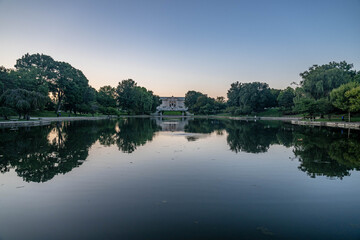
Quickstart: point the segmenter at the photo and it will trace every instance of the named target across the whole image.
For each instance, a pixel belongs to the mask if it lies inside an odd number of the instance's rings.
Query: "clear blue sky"
[[[214,97],[226,95],[231,83],[236,81],[247,82],[257,81],[266,82],[273,88],[286,88],[292,81],[300,82],[299,74],[312,65],[345,60],[349,63],[353,63],[356,70],[360,70],[360,0],[290,1],[232,1],[190,0],[98,1],[0,0],[0,66],[13,67],[16,60],[26,53],[43,53],[51,56],[56,60],[65,61],[84,72],[93,87],[97,89],[104,85],[116,86],[119,81],[130,78],[161,96],[173,95],[182,96],[189,90],[197,90]]]

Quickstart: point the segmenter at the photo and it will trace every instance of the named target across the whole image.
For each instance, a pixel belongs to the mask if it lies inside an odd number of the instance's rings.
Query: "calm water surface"
[[[0,129],[0,239],[208,239],[360,239],[360,134],[356,131],[351,132],[333,129],[303,127],[277,122],[255,122],[203,119],[140,119],[130,118],[117,121],[98,121],[70,122],[42,127],[11,129]]]

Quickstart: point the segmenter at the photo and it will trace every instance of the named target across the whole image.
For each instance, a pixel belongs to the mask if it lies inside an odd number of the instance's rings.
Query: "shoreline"
[[[73,121],[86,120],[99,120],[112,119],[113,117],[106,116],[102,116],[100,117],[41,117],[37,118],[35,117],[30,120],[26,121],[0,121],[0,128],[12,128],[23,127],[42,126],[49,125],[53,122]]]
[[[295,125],[308,126],[327,127],[338,128],[347,129],[351,129],[360,130],[360,122],[327,122],[311,121],[307,121],[293,120],[292,119],[291,124]]]
[[[151,115],[121,115],[119,116],[112,116],[90,117],[47,117],[33,118],[33,120],[25,121],[0,121],[0,128],[12,128],[23,127],[42,126],[49,125],[53,122],[74,121],[87,121],[124,118],[185,118],[202,118],[206,119],[210,118],[215,119],[222,119],[254,121],[258,120],[261,121],[282,121],[289,122],[294,125],[308,126],[327,127],[339,128],[348,129],[353,129],[360,130],[360,122],[327,122],[309,121],[305,121],[300,117],[236,117],[232,116],[200,115],[188,115],[190,116],[172,115],[155,116]]]

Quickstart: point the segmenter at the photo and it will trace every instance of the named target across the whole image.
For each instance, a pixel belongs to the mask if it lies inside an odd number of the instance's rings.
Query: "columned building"
[[[189,108],[185,107],[185,97],[175,97],[171,96],[173,97],[160,97],[161,101],[162,101],[161,105],[157,107],[157,113],[161,115],[162,115],[164,111],[178,111],[182,112],[183,116],[184,114],[185,116],[188,109]]]

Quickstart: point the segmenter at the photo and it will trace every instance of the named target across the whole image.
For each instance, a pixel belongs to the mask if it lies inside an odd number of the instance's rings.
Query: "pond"
[[[55,123],[49,126],[0,130],[0,239],[229,239],[360,239],[360,135],[359,131],[298,126],[276,121],[249,121],[209,119],[124,118],[120,120],[82,121]]]

